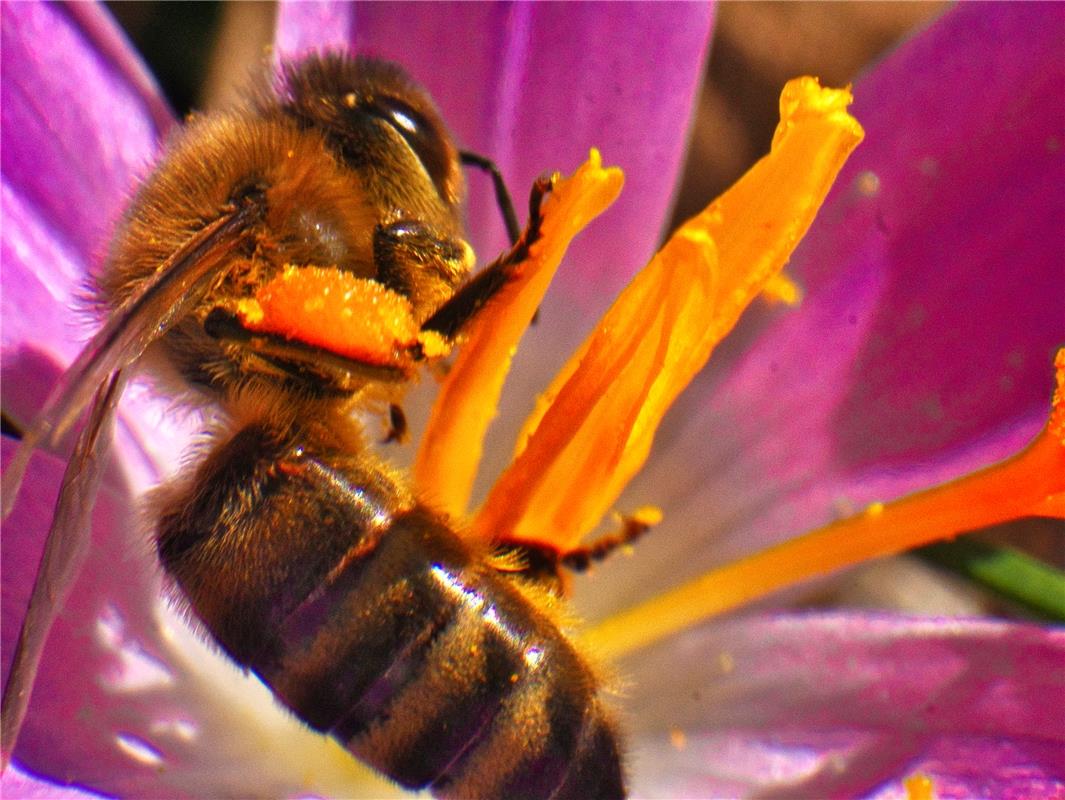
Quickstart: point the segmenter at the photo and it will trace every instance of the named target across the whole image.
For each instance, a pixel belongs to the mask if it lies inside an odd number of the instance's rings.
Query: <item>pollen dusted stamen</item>
[[[571,240],[593,219],[604,211],[619,195],[624,178],[620,169],[602,167],[599,153],[593,149],[587,162],[568,178],[556,181],[542,208],[541,236],[530,248],[530,254],[490,305],[481,310],[439,393],[414,466],[415,485],[424,489],[437,507],[460,519],[464,515],[480,460],[485,433],[496,412],[497,404],[515,347],[532,320]]]
[[[811,223],[843,163],[863,137],[861,126],[845,111],[852,99],[848,90],[823,89],[813,78],[801,78],[788,83],[781,96],[781,118],[771,152],[704,211],[683,225],[625,290],[541,398],[521,434],[515,460],[502,475],[472,523],[485,540],[497,536],[551,546],[562,552],[573,549],[603,518],[648,457],[657,427],[671,404],[705,364],[714,348],[734,326],[745,309],[761,292],[787,286],[779,273]]]
[[[921,545],[952,538],[959,534],[1027,516],[1039,515],[1065,518],[1065,348],[1055,358],[1057,382],[1049,423],[1027,447],[1011,458],[947,483],[886,503],[872,503],[864,512],[709,572],[650,601],[610,617],[589,633],[587,640],[605,657],[616,657],[648,645],[667,636],[787,586],[874,558],[897,554]]]

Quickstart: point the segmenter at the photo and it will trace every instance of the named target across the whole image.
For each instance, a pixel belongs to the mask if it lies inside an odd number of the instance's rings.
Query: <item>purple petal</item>
[[[164,600],[156,557],[145,540],[136,496],[115,471],[106,480],[94,510],[93,551],[50,635],[14,760],[24,768],[64,783],[70,782],[112,795],[132,797],[293,796],[316,792],[329,795],[385,796],[392,788],[281,709],[263,685],[249,678],[185,625]],[[5,676],[53,508],[63,463],[50,455],[38,453],[0,542],[3,569],[2,638]],[[15,447],[5,436],[3,450],[5,464]]]
[[[116,473],[106,480],[94,512],[94,539],[91,554],[68,604],[51,632],[15,758],[25,766],[48,775],[73,774],[100,789],[99,774],[86,773],[84,763],[94,764],[93,771],[128,773],[132,765],[116,748],[104,720],[113,696],[101,682],[101,676],[120,676],[124,669],[116,647],[108,647],[100,638],[99,621],[107,616],[121,621],[122,626],[144,631],[156,629],[151,613],[159,595],[158,576],[146,547],[138,534],[130,491]],[[32,464],[12,515],[5,521],[2,540],[3,585],[3,663],[5,677],[51,516],[63,464],[51,456],[38,454]],[[3,441],[5,462],[15,448],[7,437]]]
[[[315,0],[306,2],[283,2],[279,4],[274,46],[278,56],[285,59],[291,59],[315,52],[346,49],[350,41],[356,13],[355,4],[346,2],[321,2]]]
[[[666,521],[647,546],[656,549],[618,579],[605,574],[594,602],[597,609],[617,608],[620,592],[651,592],[686,576],[864,507],[970,471],[1016,451],[1040,429],[1049,411],[1053,349],[1065,341],[1065,193],[1065,167],[1061,151],[1065,120],[1061,96],[1065,73],[1060,44],[1065,12],[1060,5],[962,5],[901,49],[855,85],[855,114],[868,132],[793,262],[792,272],[806,288],[806,298],[797,310],[754,311],[720,354],[668,419],[655,446],[655,461],[635,481],[623,509],[651,503],[667,508]],[[880,188],[866,192],[874,174]]]
[[[2,27],[3,102],[0,111],[0,179],[4,225],[0,245],[2,280],[4,412],[26,425],[39,407],[62,366],[77,352],[95,325],[81,310],[85,276],[102,263],[110,236],[133,188],[154,160],[161,126],[172,123],[163,101],[134,53],[103,8],[25,3],[4,5],[0,11]],[[171,463],[173,424],[164,426],[162,436],[144,437],[148,450],[164,455],[157,463]],[[134,391],[125,401],[126,425],[137,425],[143,413],[160,418],[159,405],[149,412]],[[143,469],[145,456],[134,452]]]
[[[152,161],[159,132],[151,120],[152,106],[142,93],[143,88],[123,70],[126,64],[116,64],[101,54],[76,20],[62,6],[42,4],[5,4],[2,13],[3,55],[2,151],[0,155],[5,191],[16,193],[20,206],[32,211],[54,236],[87,264],[95,264],[103,251],[135,179]],[[79,17],[93,19],[101,31],[107,27],[98,15],[78,13]]]
[[[873,615],[809,614],[730,619],[684,635],[668,646],[631,659],[624,665],[634,687],[628,708],[638,728],[635,758],[636,794],[649,797],[706,796],[830,797],[903,796],[901,778],[920,772],[934,779],[936,797],[1051,797],[1065,791],[1065,728],[1058,713],[1065,704],[1065,631],[987,621],[909,620]],[[670,745],[670,732],[683,731],[686,741],[681,751]]]
[[[129,51],[120,58],[124,41],[103,10],[39,4],[4,4],[0,12],[2,28],[3,90],[0,171],[4,220],[2,238],[4,411],[17,421],[26,424],[40,406],[61,368],[77,350],[86,331],[71,308],[90,265],[97,262],[138,173],[151,161],[158,133],[148,114],[161,115],[162,102]],[[85,573],[99,576],[95,592],[78,585],[78,599],[58,622],[50,641],[61,643],[58,658],[46,652],[41,675],[58,672],[62,691],[38,693],[54,706],[44,711],[35,703],[15,758],[54,764],[73,747],[81,761],[90,756],[103,769],[110,761],[97,747],[114,748],[114,741],[86,734],[86,717],[76,723],[74,713],[82,703],[90,707],[99,693],[98,676],[114,669],[114,661],[87,646],[96,629],[94,614],[106,595],[111,608],[135,625],[148,626],[151,606],[144,598],[158,596],[157,580],[150,578],[153,593],[147,596],[138,575],[151,576],[143,541],[132,538],[130,491],[115,474],[96,514],[110,521],[98,538]],[[3,525],[3,655],[6,669],[28,596],[43,536],[54,506],[58,473],[44,468],[48,458],[42,455],[31,465],[17,510]],[[127,473],[142,487],[154,469],[132,449]],[[126,581],[115,581],[114,568],[119,563],[134,570]],[[115,514],[115,491],[125,496],[122,514]],[[81,736],[64,727],[61,722],[82,725]],[[78,675],[70,676],[70,664],[79,664]],[[107,56],[96,48],[102,41]]]
[[[0,795],[15,800],[92,800],[103,796],[79,789],[65,788],[59,787],[50,782],[38,779],[24,772],[15,765],[8,767],[0,777]]]
[[[44,775],[125,796],[204,796],[213,792],[278,796],[316,791],[339,794],[342,786],[383,788],[348,758],[335,767],[336,753],[274,704],[263,686],[248,680],[196,637],[162,604],[157,563],[143,533],[137,497],[146,485],[177,466],[175,455],[189,436],[184,418],[136,385],[123,398],[115,471],[108,475],[95,511],[91,555],[47,643],[27,719],[15,756],[15,761]],[[158,107],[147,94],[143,75],[102,9],[28,4],[2,5],[3,92],[2,165],[3,370],[4,410],[21,423],[31,419],[63,366],[87,336],[90,323],[77,317],[79,286],[106,251],[106,242],[139,175],[149,167],[156,148]],[[3,664],[8,665],[55,500],[63,461],[40,452],[30,465],[16,508],[3,525]],[[291,771],[283,753],[263,750],[262,741],[299,749],[313,779]],[[245,766],[258,757],[269,762],[250,777]],[[4,437],[4,458],[10,457],[13,443]]]

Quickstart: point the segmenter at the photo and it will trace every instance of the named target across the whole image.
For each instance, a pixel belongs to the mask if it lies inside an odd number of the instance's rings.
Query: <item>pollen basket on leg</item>
[[[447,355],[448,346],[441,337],[419,331],[410,300],[374,280],[359,277],[336,268],[288,266],[281,273],[261,287],[254,297],[239,301],[236,311],[243,326],[251,331],[278,334],[364,363],[413,368],[411,349],[419,345],[427,358]]]

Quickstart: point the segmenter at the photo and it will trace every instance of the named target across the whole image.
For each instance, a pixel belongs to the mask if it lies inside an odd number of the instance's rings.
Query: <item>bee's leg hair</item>
[[[417,276],[428,270],[436,273],[446,282],[454,286],[467,274],[472,262],[471,252],[467,244],[459,239],[446,237],[427,225],[416,221],[399,220],[388,224],[376,225],[373,237],[373,249],[374,263],[377,270],[376,280],[398,293],[410,297],[417,285]]]

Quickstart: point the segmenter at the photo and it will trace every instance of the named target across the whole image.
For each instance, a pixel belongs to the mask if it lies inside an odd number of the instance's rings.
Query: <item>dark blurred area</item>
[[[182,117],[196,109],[216,107],[225,104],[263,61],[273,37],[275,7],[274,3],[249,0],[241,2],[106,2],[107,6],[147,62],[174,110]]]
[[[853,3],[823,2],[726,2],[718,4],[713,46],[697,112],[688,161],[675,212],[676,224],[701,210],[707,197],[714,197],[738,179],[751,164],[767,152],[778,119],[780,90],[787,80],[804,74],[819,77],[825,85],[842,86],[854,81],[865,67],[883,56],[912,31],[925,25],[943,11],[944,2],[875,2]]]
[[[204,83],[217,28],[222,12],[222,4],[217,2],[106,2],[107,6],[151,68],[171,105],[181,117],[199,104],[201,87]]]

